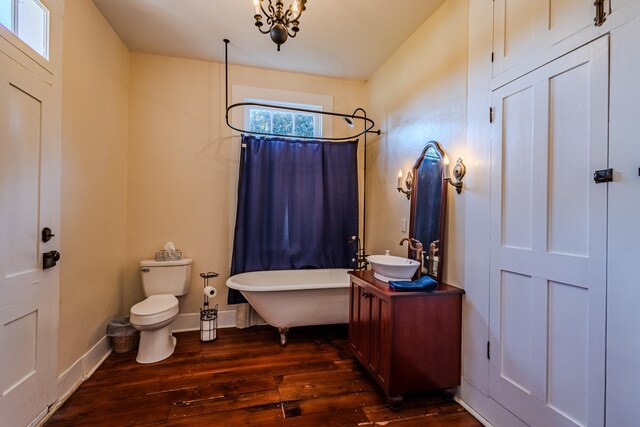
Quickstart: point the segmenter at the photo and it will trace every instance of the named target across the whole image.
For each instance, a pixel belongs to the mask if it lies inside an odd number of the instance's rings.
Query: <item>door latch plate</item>
[[[612,182],[613,180],[613,169],[605,169],[603,170],[597,170],[594,174],[594,179],[595,183],[603,183]]]
[[[57,251],[53,250],[45,253],[43,253],[43,269],[47,269],[55,267],[57,263],[57,261],[59,261],[61,257],[60,253]]]

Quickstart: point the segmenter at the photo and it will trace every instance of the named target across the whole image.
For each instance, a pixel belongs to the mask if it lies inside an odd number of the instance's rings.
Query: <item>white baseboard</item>
[[[106,335],[101,339],[87,352],[82,356],[64,372],[58,378],[58,401],[64,401],[82,382],[90,377],[93,373],[111,353],[111,346],[109,338]]]
[[[57,382],[57,400],[49,407],[48,412],[45,417],[38,421],[38,425],[43,425],[50,417],[71,395],[82,383],[92,375],[95,371],[111,353],[111,346],[109,338],[105,335],[88,351],[59,376]]]
[[[172,325],[172,332],[182,332],[200,330],[200,315],[198,311],[197,313],[192,313],[178,314]],[[236,327],[236,310],[218,311],[218,328],[229,328]]]
[[[511,427],[527,427],[527,424],[518,418],[494,400],[463,379],[462,384],[459,392],[459,396],[456,400],[485,426],[494,427],[502,427],[506,426]]]
[[[490,423],[476,411],[457,395],[455,397],[454,395],[454,400],[459,404],[485,427],[495,427]]]

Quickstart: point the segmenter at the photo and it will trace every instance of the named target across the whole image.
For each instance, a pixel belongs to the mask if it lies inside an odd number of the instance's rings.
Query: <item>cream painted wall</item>
[[[381,125],[382,137],[372,139],[367,148],[367,252],[382,253],[389,248],[393,254],[406,256],[406,247],[399,247],[398,242],[408,234],[401,232],[401,219],[409,219],[410,202],[396,190],[397,173],[400,168],[406,172],[411,169],[428,140],[436,140],[442,145],[453,164],[459,156],[465,159],[467,91],[468,0],[449,0],[428,19],[372,77],[367,84],[369,115]],[[451,186],[448,193],[448,200],[446,257],[443,276],[444,280],[458,286],[463,286],[464,244],[464,192],[458,196]]]
[[[193,258],[191,292],[180,300],[180,313],[195,313],[202,304],[202,280],[198,273],[212,270],[221,274],[212,284],[220,291],[215,300],[223,310],[227,308],[225,282],[229,275],[235,216],[240,137],[234,136],[224,123],[224,64],[134,53],[131,62],[131,77],[128,161],[127,231],[124,306],[125,311],[143,298],[138,267],[139,260],[152,257],[170,239],[188,257]],[[230,65],[230,86],[235,85],[320,94],[334,97],[334,111],[351,112],[365,101],[365,83]],[[342,125],[338,120],[333,124],[334,136]],[[231,58],[235,47],[231,44],[229,53]]]
[[[60,322],[58,371],[62,372],[75,362],[105,335],[107,320],[122,314],[122,292],[125,237],[126,180],[129,72],[129,52],[90,0],[73,0],[65,3],[62,78],[62,185],[60,289]]]

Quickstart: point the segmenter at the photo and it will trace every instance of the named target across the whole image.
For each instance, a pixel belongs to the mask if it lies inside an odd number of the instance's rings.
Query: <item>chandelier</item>
[[[264,34],[269,34],[271,39],[277,46],[277,50],[280,51],[280,46],[285,43],[288,37],[295,37],[299,29],[299,19],[303,11],[306,11],[306,4],[307,0],[293,0],[292,4],[285,10],[283,4],[283,0],[275,0],[275,8],[270,0],[253,0],[255,9],[255,24],[260,32]],[[263,30],[263,14],[266,18],[266,22],[268,29]],[[268,5],[266,9],[263,4],[268,1]]]

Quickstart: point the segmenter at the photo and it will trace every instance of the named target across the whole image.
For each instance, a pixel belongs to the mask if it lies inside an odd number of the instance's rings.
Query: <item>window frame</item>
[[[275,101],[252,98],[244,98],[244,102],[251,103],[262,104],[261,106],[251,105],[244,107],[244,129],[250,131],[251,122],[250,119],[252,111],[269,111],[270,115],[271,131],[268,133],[278,136],[294,138],[300,135],[295,134],[296,127],[295,123],[296,115],[308,115],[313,117],[314,125],[314,138],[322,138],[323,134],[322,115],[323,107],[320,105],[296,103],[292,102]],[[277,134],[273,133],[273,112],[278,112],[291,113],[293,116],[292,134]],[[319,113],[301,112],[293,110],[289,110],[286,108],[296,108],[316,111]],[[269,108],[271,106],[280,108]]]
[[[0,36],[4,37],[8,41],[37,62],[45,61],[46,63],[50,63],[51,30],[51,10],[44,0],[29,0],[43,11],[44,17],[42,32],[44,37],[42,41],[43,52],[40,52],[25,41],[19,34],[20,30],[19,25],[19,0],[9,0],[11,7],[10,28],[0,24]],[[24,50],[25,46],[28,50]]]

